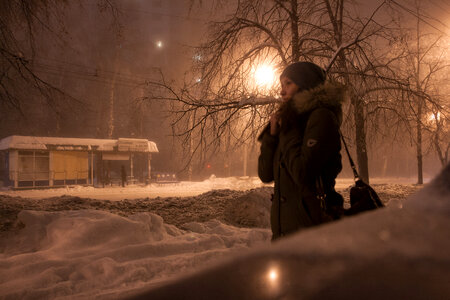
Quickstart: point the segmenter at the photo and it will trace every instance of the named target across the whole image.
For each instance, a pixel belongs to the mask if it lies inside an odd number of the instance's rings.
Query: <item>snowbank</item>
[[[113,187],[103,189],[83,188],[24,191],[6,191],[0,198],[1,215],[0,240],[0,298],[11,299],[99,298],[104,299],[119,298],[133,294],[140,290],[162,285],[200,270],[268,245],[271,235],[269,227],[270,188],[253,178],[232,178],[224,179],[212,178],[208,181],[197,183],[183,183],[179,185],[117,188]],[[418,188],[410,185],[380,183],[374,187],[386,203],[393,208],[402,207],[404,197]],[[146,191],[153,189],[172,193],[176,196],[150,198],[148,194],[141,198],[129,197],[140,189]],[[393,238],[395,233],[378,229],[375,233],[384,239]],[[114,199],[106,200],[93,199],[97,190],[103,197],[109,197],[109,193],[117,192]],[[336,245],[325,241],[322,248],[332,252]],[[351,228],[362,228],[357,222],[344,228],[350,236]],[[76,190],[90,198],[81,198],[66,192]],[[313,249],[302,243],[292,245],[293,249]],[[189,196],[192,191],[207,191],[201,195]],[[342,191],[344,195],[353,181],[349,180]],[[16,197],[36,193],[34,199]],[[342,234],[335,233],[337,239],[342,238]],[[240,263],[245,267],[245,260]],[[245,280],[238,276],[241,282]]]
[[[262,243],[267,243],[270,238],[270,232],[266,229],[249,229],[233,227],[214,220],[203,223],[190,223],[185,225],[189,230],[181,230],[174,226],[165,224],[160,216],[150,213],[139,213],[126,218],[104,211],[81,210],[77,211],[48,212],[38,211],[22,211],[18,216],[25,228],[7,240],[2,240],[4,250],[0,257],[0,296],[7,299],[48,299],[66,296],[77,297],[118,296],[130,289],[135,289],[144,285],[153,284],[199,269],[233,253],[241,251]]]
[[[185,278],[170,284],[138,294],[132,299],[207,299],[213,295],[215,299],[449,299],[450,295],[450,217],[450,164],[441,175],[422,190],[405,201],[395,201],[385,208],[346,218],[339,221],[299,232],[276,242],[270,247],[261,248],[237,258],[232,261]]]

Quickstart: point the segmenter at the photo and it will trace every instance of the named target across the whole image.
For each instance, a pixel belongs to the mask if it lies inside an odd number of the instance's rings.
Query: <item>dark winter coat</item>
[[[261,180],[266,183],[275,181],[271,212],[271,225],[274,239],[306,227],[320,224],[331,219],[324,212],[324,206],[342,206],[342,197],[334,191],[335,179],[342,168],[340,151],[341,147],[339,128],[342,121],[342,103],[344,99],[344,91],[342,87],[328,82],[313,89],[299,92],[280,109],[281,117],[281,126],[280,133],[276,136],[270,135],[270,126],[266,127],[258,139],[262,142],[258,165],[258,174]],[[321,190],[327,195],[328,203],[321,203],[317,196]]]

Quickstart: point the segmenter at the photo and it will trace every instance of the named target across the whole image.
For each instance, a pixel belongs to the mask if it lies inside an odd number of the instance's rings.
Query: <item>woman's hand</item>
[[[271,115],[270,120],[270,134],[273,136],[277,135],[279,133],[280,127],[280,122],[281,122],[280,118],[280,114],[279,112],[275,112],[275,113]]]

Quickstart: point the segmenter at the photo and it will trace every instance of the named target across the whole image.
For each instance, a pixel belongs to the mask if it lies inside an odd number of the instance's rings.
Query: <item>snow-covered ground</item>
[[[25,198],[44,198],[55,197],[63,195],[70,195],[85,198],[108,200],[115,201],[115,200],[162,197],[185,197],[198,195],[211,190],[223,189],[244,190],[265,186],[257,177],[241,177],[219,178],[212,176],[210,179],[199,182],[193,182],[183,181],[179,183],[159,184],[154,183],[149,185],[129,185],[125,187],[117,186],[108,186],[95,188],[90,186],[70,186],[61,188],[33,190],[18,190],[14,191],[5,189],[0,191],[0,194],[15,196],[19,196]]]
[[[388,202],[388,207],[308,229],[276,241],[271,245],[250,251],[231,261],[157,288],[153,288],[142,292],[133,299],[211,299],[213,294],[214,299],[259,299],[263,300],[286,299],[450,299],[450,184],[450,164],[439,176],[422,189],[407,199],[399,201],[392,199]]]
[[[103,295],[107,298],[123,296],[128,290],[159,283],[168,279],[193,271],[234,253],[238,253],[262,243],[267,243],[270,236],[269,229],[250,229],[228,226],[218,221],[189,224],[190,231],[181,230],[172,225],[165,224],[160,216],[150,213],[140,213],[127,218],[103,211],[87,210],[78,211],[48,212],[24,211],[19,214],[19,220],[25,224],[25,228],[17,235],[8,239],[6,248],[0,257],[0,295],[7,299],[49,299],[67,296],[82,298],[98,297]]]
[[[105,188],[77,187],[42,190],[28,190],[18,191],[4,190],[0,192],[1,208],[5,214],[15,209],[20,210],[11,230],[0,231],[0,299],[102,298],[107,299],[123,297],[144,287],[161,284],[256,248],[270,245],[271,234],[268,225],[268,208],[270,204],[270,190],[256,178],[211,178],[203,182],[182,182],[178,185],[111,187]],[[371,183],[387,201],[404,197],[416,189],[408,179],[374,179]],[[337,188],[344,192],[352,184],[352,180],[338,180]],[[64,201],[64,206],[56,207]]]
[[[33,199],[42,198],[58,197],[64,195],[68,195],[86,198],[98,199],[115,201],[116,200],[163,197],[183,197],[199,195],[208,191],[221,189],[244,190],[266,186],[271,186],[263,184],[257,177],[240,177],[218,178],[212,176],[210,179],[199,182],[191,182],[183,181],[177,184],[163,184],[165,185],[152,184],[147,186],[135,185],[130,185],[125,187],[115,186],[107,186],[104,188],[99,188],[80,186],[72,186],[61,188],[48,189],[18,190],[15,191],[7,189],[0,190],[0,195],[7,195]],[[416,178],[371,178],[371,184],[375,185],[382,184],[395,184],[410,185],[416,182]],[[337,178],[336,189],[341,190],[347,188],[355,182],[350,178]]]

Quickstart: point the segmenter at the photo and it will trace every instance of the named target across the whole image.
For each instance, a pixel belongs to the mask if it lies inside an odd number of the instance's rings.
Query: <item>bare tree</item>
[[[445,131],[444,125],[448,111],[448,99],[440,92],[438,87],[446,82],[444,76],[448,71],[450,64],[446,55],[447,47],[441,45],[445,36],[429,22],[430,18],[425,14],[423,4],[415,0],[412,4],[415,9],[409,9],[403,6],[401,12],[406,13],[408,17],[413,16],[415,20],[415,24],[409,24],[404,16],[400,16],[399,27],[401,31],[395,44],[392,49],[398,48],[396,65],[398,77],[403,80],[405,89],[401,90],[406,93],[406,97],[400,97],[398,110],[402,115],[411,134],[411,138],[416,148],[417,170],[417,180],[419,184],[423,184],[423,167],[424,145],[431,145],[436,151],[442,164],[446,159],[446,150]]]
[[[67,33],[65,23],[66,10],[73,4],[68,1],[48,0],[18,0],[16,1],[1,1],[0,9],[0,105],[5,112],[13,110],[22,112],[23,105],[30,101],[30,95],[37,95],[44,100],[48,107],[57,111],[59,106],[67,101],[75,103],[80,101],[70,96],[56,84],[49,82],[39,72],[40,66],[35,63],[36,47],[44,34],[51,36],[53,41],[62,46],[66,43]],[[113,25],[119,30],[119,24],[116,19],[117,11],[112,0],[97,0],[98,8],[102,11],[109,11],[114,17]],[[77,3],[82,4],[81,0]]]
[[[400,28],[393,21],[382,24],[374,20],[380,11],[409,12],[407,8],[400,6],[394,1],[382,1],[367,18],[359,18],[347,10],[356,7],[353,2],[342,0],[260,1],[238,1],[232,14],[223,21],[212,23],[207,41],[196,49],[193,73],[186,85],[178,92],[162,83],[153,83],[165,88],[170,95],[165,98],[174,102],[172,108],[176,117],[174,121],[175,134],[183,139],[190,155],[213,148],[219,149],[224,140],[235,145],[240,145],[249,140],[265,125],[266,119],[276,108],[275,90],[265,90],[251,83],[257,65],[268,64],[281,71],[287,64],[300,60],[314,61],[327,69],[329,77],[346,85],[351,100],[346,115],[346,132],[353,132],[358,163],[361,177],[368,182],[369,176],[367,145],[368,134],[376,136],[380,127],[399,126],[410,122],[411,113],[406,113],[412,105],[409,101],[414,98],[434,99],[432,95],[415,85],[411,73],[402,71],[411,52],[400,46],[405,40]],[[230,141],[230,132],[238,132],[233,137]],[[435,73],[439,70],[432,67],[431,72]],[[432,48],[432,43],[425,46]]]
[[[362,177],[368,181],[368,166],[366,136],[365,90],[373,87],[359,88],[367,83],[367,78],[375,78],[378,71],[372,62],[374,46],[370,44],[371,40],[382,35],[383,27],[374,22],[374,17],[386,2],[381,3],[369,17],[364,19],[354,17],[345,8],[349,1],[307,0],[271,1],[259,0],[257,1],[238,1],[232,14],[223,21],[212,23],[208,40],[197,49],[195,66],[193,70],[192,81],[177,93],[170,89],[171,94],[176,96],[170,99],[179,102],[174,107],[177,116],[174,123],[179,125],[177,134],[192,142],[191,135],[198,131],[196,150],[206,146],[219,146],[221,139],[230,128],[239,130],[235,143],[240,144],[254,136],[265,125],[267,118],[276,108],[276,89],[263,89],[252,81],[258,65],[270,65],[279,72],[288,64],[300,60],[313,61],[327,69],[330,77],[342,82],[349,87],[353,112],[352,120],[358,160]],[[195,83],[195,78],[202,79]]]

